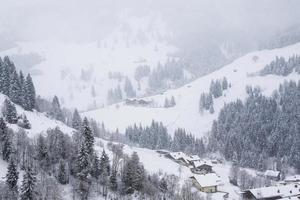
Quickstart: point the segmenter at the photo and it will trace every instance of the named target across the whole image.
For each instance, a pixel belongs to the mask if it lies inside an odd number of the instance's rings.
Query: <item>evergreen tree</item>
[[[20,105],[22,104],[21,99],[21,87],[19,77],[16,71],[14,71],[11,76],[10,82],[9,95],[9,96],[12,101],[13,102]]]
[[[226,77],[224,77],[222,81],[222,89],[225,90],[228,88],[228,82]]]
[[[3,144],[3,143],[6,139],[8,136],[8,131],[7,126],[3,118],[1,116],[0,118],[0,143]]]
[[[9,65],[10,62],[9,59],[7,58],[8,59],[4,59],[4,61],[2,65],[1,76],[0,84],[1,88],[1,92],[6,95],[9,96],[10,82],[10,65]],[[9,62],[8,64],[8,61],[9,61]],[[6,63],[5,61],[6,60]]]
[[[66,167],[66,164],[62,159],[59,163],[59,165],[57,179],[59,183],[65,185],[66,183],[67,185],[69,181],[68,174]]]
[[[83,121],[82,133],[83,135],[84,141],[86,148],[87,152],[89,155],[93,155],[94,139],[93,133],[90,127],[89,128],[89,123],[87,118],[85,117]]]
[[[4,103],[3,112],[2,110],[3,114],[3,115],[8,123],[14,124],[17,123],[17,113],[15,105],[9,100],[7,99],[5,99]]]
[[[162,178],[159,183],[159,187],[160,191],[164,194],[167,192],[168,188],[167,181],[163,178]]]
[[[8,161],[10,158],[10,156],[13,152],[12,141],[10,140],[12,140],[9,134],[8,133],[4,140],[2,150],[2,156],[3,160]]]
[[[170,107],[169,99],[167,98],[166,97],[164,104],[165,109],[166,108]]]
[[[26,91],[25,78],[22,72],[23,71],[20,71],[19,76],[20,92],[19,94],[20,98],[20,104],[24,109],[26,105],[26,93],[25,95]]]
[[[107,154],[106,154],[104,150],[103,151],[100,160],[100,182],[103,186],[103,192],[102,192],[105,197],[107,193],[107,187],[109,184],[110,167],[109,158]]]
[[[87,149],[85,145],[85,143],[82,143],[79,149],[78,155],[77,158],[77,168],[78,174],[81,174],[81,176],[87,176],[90,171],[89,155]]]
[[[28,74],[25,81],[25,99],[24,108],[27,110],[33,110],[35,108],[36,104],[36,94],[34,85],[31,77],[30,74]]]
[[[176,105],[175,99],[174,96],[172,96],[170,102],[170,106],[172,107]]]
[[[72,121],[72,127],[77,130],[80,130],[82,126],[82,120],[79,114],[77,109],[76,108],[73,114]]]
[[[93,157],[93,160],[91,170],[91,175],[96,179],[98,179],[101,173],[100,165],[100,161],[96,153],[95,153]]]
[[[136,152],[134,152],[131,156],[130,158],[125,164],[123,171],[122,180],[124,188],[123,189],[126,194],[132,194],[136,189],[136,191],[140,191],[143,187],[143,183],[145,178],[145,173],[143,165],[139,162],[139,158]]]
[[[112,170],[110,178],[110,189],[113,191],[117,191],[118,187],[117,178],[117,172],[116,170]]]
[[[19,173],[17,167],[17,166],[14,161],[15,160],[11,159],[10,160],[7,170],[6,177],[6,183],[11,191],[15,192],[16,194],[18,191],[18,187],[17,182],[18,184]]]
[[[33,200],[37,199],[36,184],[37,181],[34,173],[30,167],[28,167],[25,171],[25,173],[23,177],[22,185],[21,186],[21,190],[20,199],[23,200]]]
[[[124,90],[126,94],[127,98],[131,98],[136,96],[136,92],[135,92],[131,82],[127,76],[125,80]]]
[[[60,121],[65,122],[65,118],[61,109],[59,101],[57,96],[54,96],[52,103],[52,105],[51,110],[49,114],[55,119]]]

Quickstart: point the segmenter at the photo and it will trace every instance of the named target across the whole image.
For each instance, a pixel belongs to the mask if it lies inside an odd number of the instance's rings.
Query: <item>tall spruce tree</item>
[[[68,173],[66,168],[66,164],[65,161],[61,160],[60,160],[59,164],[58,171],[57,179],[60,184],[64,184],[62,185],[68,184],[69,180]]]
[[[33,200],[37,199],[36,183],[37,183],[36,177],[34,172],[32,171],[31,167],[28,167],[25,171],[25,173],[23,177],[22,185],[21,186],[21,190],[20,199],[23,200]]]
[[[72,121],[72,127],[77,130],[80,130],[82,126],[82,120],[79,114],[77,109],[76,108],[73,114]]]
[[[90,127],[89,128],[89,123],[87,118],[85,117],[83,121],[82,134],[84,139],[84,143],[86,147],[87,152],[89,155],[93,155],[94,140],[94,136],[92,131]]]
[[[3,143],[7,137],[8,133],[8,131],[6,123],[2,117],[0,117],[0,142],[3,146]]]
[[[93,159],[91,169],[91,175],[96,179],[98,179],[100,175],[101,171],[100,170],[100,162],[99,158],[96,153],[95,153],[93,157]]]
[[[5,99],[3,109],[2,111],[3,115],[8,123],[14,124],[17,123],[17,113],[15,105],[8,99]]]
[[[34,85],[30,74],[28,74],[25,81],[25,97],[24,108],[27,110],[33,110],[36,106],[36,94]]]
[[[55,119],[63,122],[65,121],[65,117],[64,116],[60,105],[59,100],[57,96],[54,96],[53,100],[52,101],[52,105],[51,110],[49,114]]]
[[[9,161],[10,157],[13,152],[12,141],[11,141],[12,139],[10,135],[11,134],[7,134],[7,135],[4,140],[2,148],[2,156],[3,160],[8,161]]]
[[[8,57],[6,57],[5,56],[4,61],[2,65],[3,66],[2,69],[0,84],[1,86],[1,92],[6,95],[9,96],[10,82],[10,62]]]
[[[114,170],[112,170],[109,182],[110,182],[110,189],[113,191],[117,191],[118,187],[117,178],[117,172],[114,168]]]
[[[18,185],[17,185],[19,177],[19,173],[17,167],[17,166],[14,161],[14,159],[10,159],[10,161],[7,169],[6,178],[6,183],[11,191],[17,193],[18,191]]]
[[[21,97],[21,87],[19,77],[16,71],[13,71],[13,73],[11,75],[10,81],[9,96],[12,102],[16,103],[16,104],[20,105],[22,104]]]
[[[26,105],[26,91],[25,78],[22,71],[20,71],[19,76],[20,92],[19,94],[21,103],[20,104],[24,109]]]

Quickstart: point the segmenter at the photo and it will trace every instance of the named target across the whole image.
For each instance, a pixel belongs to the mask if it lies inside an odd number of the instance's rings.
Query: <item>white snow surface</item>
[[[285,77],[273,75],[264,76],[252,75],[262,69],[279,55],[287,58],[295,54],[300,54],[300,43],[293,45],[278,49],[257,51],[248,54],[240,58],[218,70],[208,75],[202,77],[180,88],[169,90],[161,94],[144,98],[146,100],[153,100],[155,104],[160,106],[150,107],[133,106],[127,105],[123,102],[106,107],[84,113],[84,115],[104,123],[106,127],[111,130],[119,129],[123,133],[127,127],[135,123],[149,126],[152,120],[163,122],[167,127],[170,134],[173,134],[174,130],[179,127],[184,128],[196,136],[201,137],[205,135],[211,128],[212,123],[217,117],[219,112],[225,103],[229,103],[238,99],[245,100],[247,95],[245,89],[247,85],[258,86],[262,89],[263,94],[270,96],[275,89],[278,89],[279,84],[287,80],[299,80],[300,75],[295,72]],[[212,80],[220,79],[226,77],[231,86],[228,90],[224,92],[223,96],[213,100],[215,113],[211,114],[207,111],[202,114],[199,113],[199,101],[201,93],[205,92],[209,92],[209,87]],[[175,96],[176,106],[169,108],[164,108],[163,103],[166,97],[169,98]],[[256,63],[253,59],[254,56],[258,56]]]
[[[25,114],[31,125],[31,129],[22,129],[26,132],[28,137],[33,138],[37,135],[40,134],[45,134],[48,129],[59,127],[61,131],[65,133],[70,135],[72,134],[74,130],[63,123],[59,121],[52,119],[51,119],[44,114],[36,111],[28,111],[24,110],[21,106],[15,105],[16,106],[17,114],[20,115]],[[14,130],[15,131],[17,131],[23,128],[21,128],[16,124],[11,124],[7,123],[8,127]],[[0,110],[2,110],[4,101],[7,97],[4,95],[0,93]]]

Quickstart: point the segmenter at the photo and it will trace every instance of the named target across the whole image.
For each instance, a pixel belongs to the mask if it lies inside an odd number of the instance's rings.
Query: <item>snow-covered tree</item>
[[[30,74],[28,74],[25,81],[25,99],[24,108],[27,110],[33,110],[35,108],[36,104],[36,94],[34,85]]]
[[[14,159],[10,159],[10,161],[7,169],[6,178],[6,183],[12,194],[12,198],[10,199],[17,199],[18,193],[18,185],[19,173],[16,165]]]
[[[75,109],[73,114],[72,121],[72,127],[77,130],[80,130],[82,126],[82,120],[77,109]]]
[[[5,99],[3,109],[2,111],[3,115],[8,123],[14,124],[17,123],[17,113],[15,105],[9,100],[7,99]]]
[[[64,115],[60,106],[59,100],[57,96],[54,96],[52,103],[52,107],[50,113],[49,112],[50,116],[51,116],[55,119],[63,122],[65,121],[65,119]]]
[[[21,187],[21,191],[20,198],[22,200],[33,200],[37,199],[37,195],[36,186],[37,182],[35,173],[34,173],[30,167],[28,167],[25,171],[23,178],[23,179]]]
[[[94,136],[92,131],[89,125],[88,119],[85,117],[83,121],[82,130],[82,134],[84,139],[84,143],[86,148],[86,150],[89,155],[93,155],[94,141]]]

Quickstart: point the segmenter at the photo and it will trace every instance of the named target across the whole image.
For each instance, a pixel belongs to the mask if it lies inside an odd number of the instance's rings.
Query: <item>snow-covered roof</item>
[[[219,185],[221,181],[219,177],[214,173],[208,173],[210,174],[200,175],[194,175],[190,178],[193,178],[198,182],[201,187],[202,187],[218,186]]]
[[[279,200],[299,200],[300,198],[300,196],[296,195],[298,196],[288,197],[286,197],[278,199]]]
[[[269,187],[265,187],[247,190],[247,191],[251,192],[253,196],[257,199],[261,199],[275,197],[281,197],[281,198],[293,196],[298,195],[300,195],[300,185],[298,184],[290,184],[286,185],[274,186]]]
[[[289,176],[285,178],[285,181],[288,182],[296,182],[300,181],[300,175],[292,175],[294,176]]]
[[[197,155],[190,155],[192,156],[188,156],[188,160],[191,161],[196,161],[200,160],[200,157]]]
[[[270,170],[266,170],[266,172],[264,174],[265,176],[270,177],[277,177],[281,174],[280,173],[279,171]]]
[[[173,159],[177,160],[182,159],[186,162],[188,163],[188,157],[185,153],[181,152],[171,152],[170,155]]]
[[[200,160],[196,161],[193,162],[194,167],[198,168],[199,167],[205,165],[212,166],[212,165],[211,161],[205,160],[198,161]]]

